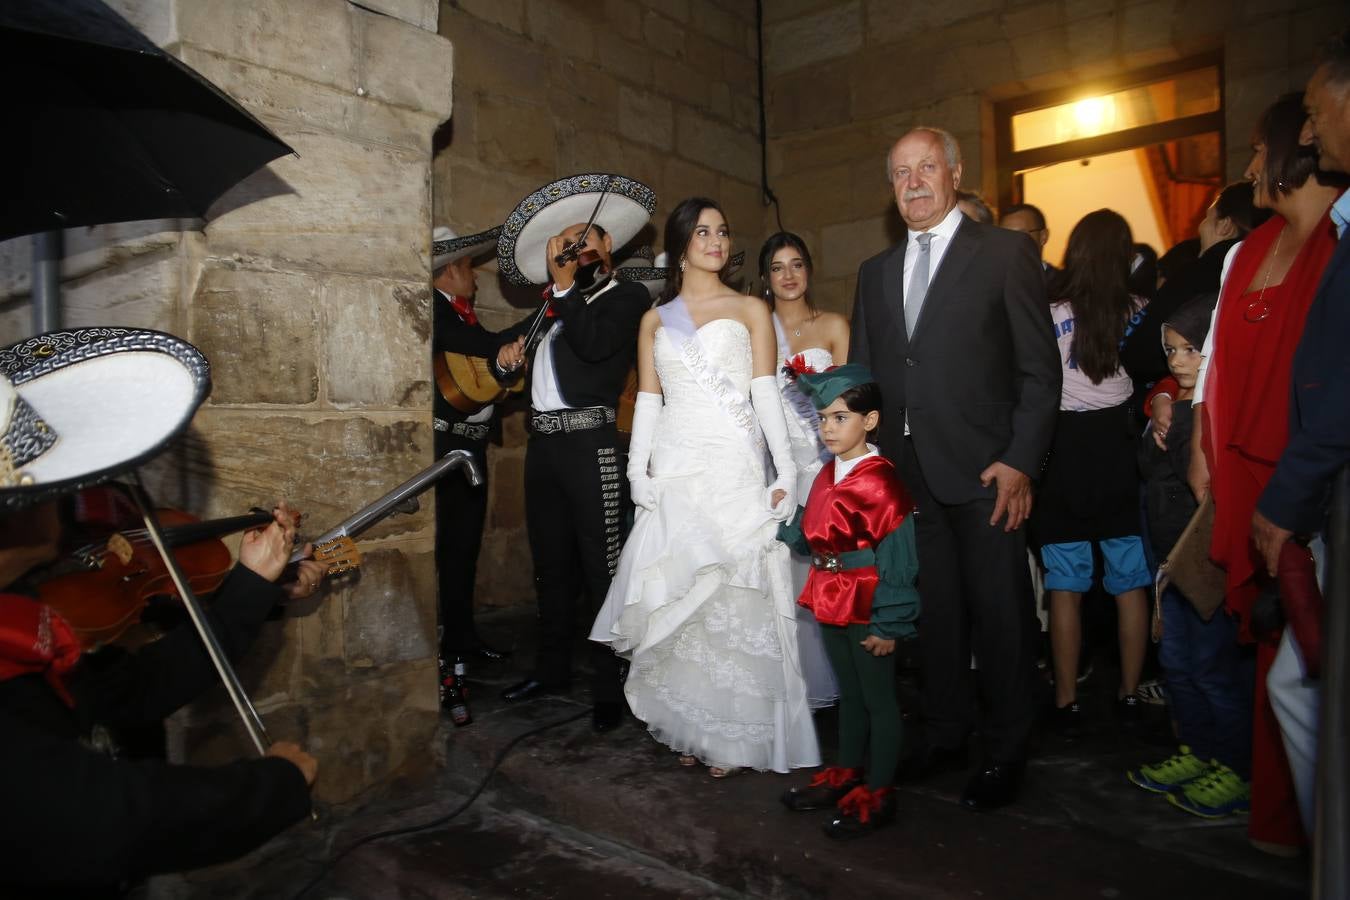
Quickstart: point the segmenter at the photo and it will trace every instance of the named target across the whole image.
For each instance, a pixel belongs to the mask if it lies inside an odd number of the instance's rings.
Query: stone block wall
[[[524,196],[552,179],[583,172],[612,171],[641,180],[655,189],[660,203],[650,228],[639,237],[659,252],[665,216],[676,203],[692,194],[717,198],[724,206],[738,246],[754,256],[768,228],[761,205],[755,3],[746,0],[442,0],[439,31],[456,47],[454,115],[440,136],[433,166],[435,219],[462,234],[498,225]],[[525,534],[522,482],[525,433],[520,400],[507,407],[500,443],[489,448],[492,496],[475,597],[479,607],[535,602]],[[478,273],[478,308],[486,326],[497,329],[522,318],[539,302],[537,289],[506,289],[490,263]]]
[[[880,0],[780,0],[764,3],[770,185],[781,200],[783,225],[804,235],[816,258],[815,296],[826,308],[849,312],[858,263],[896,241],[903,230],[885,174],[885,157],[893,142],[910,127],[927,123],[947,128],[960,140],[965,158],[964,186],[995,197],[993,102],[1037,91],[1064,87],[1220,49],[1223,55],[1226,155],[1229,178],[1239,177],[1249,158],[1248,137],[1261,110],[1282,92],[1303,88],[1317,43],[1350,23],[1344,4],[1320,0],[958,0],[926,5]]]
[[[427,0],[112,0],[112,4],[157,42],[241,102],[297,151],[256,173],[220,199],[205,220],[133,223],[67,231],[61,289],[64,325],[119,324],[163,329],[187,337],[212,360],[214,389],[184,442],[149,468],[157,498],[206,517],[234,515],[283,495],[306,513],[306,530],[313,535],[331,527],[432,461],[429,280],[432,138],[451,111],[452,44],[437,33],[438,5]],[[438,718],[435,670],[435,587],[430,494],[418,514],[389,519],[362,537],[365,566],[270,624],[239,672],[275,739],[296,739],[321,761],[318,796],[330,802],[348,801],[372,784],[431,765]],[[219,691],[174,719],[173,754],[194,762],[212,762],[250,753],[243,730]],[[27,300],[30,241],[19,239],[0,245],[0,338],[7,342],[31,333]]]

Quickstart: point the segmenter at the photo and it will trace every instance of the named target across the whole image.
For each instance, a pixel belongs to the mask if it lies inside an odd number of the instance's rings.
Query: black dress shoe
[[[967,772],[970,766],[967,747],[963,745],[956,748],[937,746],[930,746],[906,760],[899,771],[897,781],[921,781],[956,772]]]
[[[509,658],[511,655],[511,651],[498,649],[480,640],[467,647],[465,651],[466,655],[472,655],[490,661],[495,661]]]
[[[1017,798],[1020,787],[1024,766],[1020,763],[990,764],[971,779],[961,797],[961,804],[971,809],[984,811],[996,809],[1013,803]]]
[[[508,702],[519,702],[547,694],[555,693],[565,690],[567,686],[545,682],[532,677],[530,677],[503,690],[501,695],[502,699]]]
[[[604,733],[615,729],[622,723],[623,715],[623,705],[616,701],[595,702],[592,712],[592,728],[597,733]]]
[[[884,788],[872,792],[864,785],[859,785],[839,801],[837,814],[832,821],[822,825],[825,834],[832,839],[842,841],[861,837],[894,822],[896,815],[896,802],[894,788]]]
[[[789,789],[780,796],[780,801],[791,811],[806,811],[836,807],[838,801],[862,783],[862,770],[857,768],[847,768],[831,766],[816,774],[807,786]]]

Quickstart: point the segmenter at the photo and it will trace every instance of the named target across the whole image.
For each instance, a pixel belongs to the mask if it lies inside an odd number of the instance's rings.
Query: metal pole
[[[61,328],[59,273],[63,250],[63,233],[59,231],[47,231],[33,235],[33,262],[31,280],[31,294],[33,334],[41,334]]]
[[[218,642],[200,605],[165,541],[148,496],[137,473],[129,489],[140,510],[150,537],[160,555],[209,656],[219,675],[259,755],[265,755],[271,741],[259,716],[239,681],[223,649]]]
[[[1319,900],[1339,900],[1350,897],[1350,861],[1345,850],[1350,834],[1350,689],[1350,597],[1350,466],[1342,468],[1334,483],[1326,539],[1325,622],[1318,756],[1316,826],[1314,838],[1313,897]]]

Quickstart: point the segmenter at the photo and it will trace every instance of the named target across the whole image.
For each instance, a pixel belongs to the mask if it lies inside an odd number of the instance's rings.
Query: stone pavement
[[[1143,734],[1119,731],[1108,715],[1112,675],[1101,671],[1084,686],[1089,727],[1078,741],[1041,735],[1020,804],[992,814],[971,813],[956,802],[965,777],[958,774],[901,790],[898,824],[863,840],[836,846],[818,831],[826,813],[789,814],[777,801],[778,794],[804,776],[747,773],[717,782],[701,768],[683,768],[632,719],[608,735],[593,735],[581,691],[508,707],[496,695],[527,666],[529,612],[510,611],[485,619],[489,634],[517,634],[515,659],[471,669],[473,724],[464,728],[444,727],[445,766],[432,781],[396,785],[360,809],[330,810],[317,826],[299,826],[240,865],[156,884],[156,897],[291,897],[322,873],[306,898],[601,898],[605,897],[902,898],[1219,898],[1272,900],[1307,896],[1306,860],[1277,860],[1260,854],[1245,843],[1245,818],[1211,823],[1188,816],[1125,782],[1123,771],[1133,763],[1165,757],[1163,711],[1155,706]],[[504,759],[475,803],[445,824],[364,844],[324,871],[319,864],[365,835],[437,821],[461,807],[509,742],[526,731],[566,721],[518,744]],[[817,719],[827,759],[833,744],[834,714],[826,710]],[[900,685],[907,707],[914,703],[909,680]]]

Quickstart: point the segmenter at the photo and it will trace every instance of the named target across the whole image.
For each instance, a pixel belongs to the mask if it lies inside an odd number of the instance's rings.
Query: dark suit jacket
[[[571,408],[582,408],[595,406],[616,407],[635,357],[638,332],[642,316],[651,306],[651,295],[640,283],[620,282],[588,303],[574,290],[553,302],[563,330],[553,344],[553,359],[562,395]],[[509,340],[527,332],[534,313],[502,334]]]
[[[1335,474],[1350,461],[1350,354],[1345,343],[1350,332],[1350,228],[1339,241],[1306,318],[1302,336],[1293,361],[1290,436],[1274,472],[1258,503],[1258,508],[1272,523],[1297,533],[1313,533],[1324,528],[1329,491]]]
[[[1061,365],[1052,325],[1041,266],[1033,241],[1027,235],[963,219],[931,280],[912,342],[905,334],[903,290],[904,243],[866,261],[860,267],[852,321],[850,360],[869,365],[880,384],[885,402],[880,438],[882,448],[893,460],[900,457],[907,409],[914,444],[929,490],[940,503],[957,504],[995,496],[995,488],[980,485],[979,474],[998,459],[1033,478],[1038,477],[1051,440],[1061,392]]]

